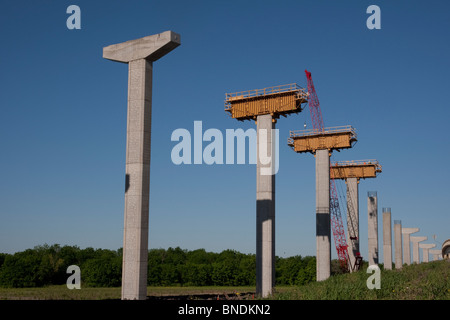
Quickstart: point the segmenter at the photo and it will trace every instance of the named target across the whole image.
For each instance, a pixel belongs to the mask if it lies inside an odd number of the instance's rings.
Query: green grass
[[[109,288],[94,288],[81,286],[80,290],[74,289],[70,290],[64,285],[57,285],[38,288],[0,288],[0,300],[93,300],[120,299],[121,295],[121,287]],[[255,287],[203,287],[147,287],[147,296],[171,296],[182,295],[187,297],[190,295],[213,294],[217,294],[246,293],[255,291]]]
[[[116,299],[120,299],[121,293],[121,288],[91,288],[71,289],[73,290],[68,289],[66,285],[54,285],[56,286],[51,286],[35,288],[0,288],[0,300],[93,300]]]
[[[373,273],[366,273],[366,268],[355,273],[332,276],[325,281],[311,283],[301,287],[279,288],[270,299],[285,300],[414,300],[418,299],[423,300],[450,300],[450,263],[444,260],[418,264],[407,266],[405,265],[402,270],[381,270],[381,289],[367,289],[367,280]]]
[[[335,275],[325,281],[312,283],[297,287],[276,287],[274,295],[269,299],[282,300],[412,300],[418,299],[427,300],[450,300],[450,263],[444,260],[405,266],[401,270],[381,270],[381,289],[368,289],[366,283],[371,274],[364,269],[352,274]],[[64,285],[39,288],[0,288],[0,300],[8,299],[57,300],[91,300],[120,299],[121,293],[121,288],[91,288],[82,286],[80,290],[70,290]],[[255,292],[255,287],[215,287],[148,287],[148,296],[157,296],[215,294]]]

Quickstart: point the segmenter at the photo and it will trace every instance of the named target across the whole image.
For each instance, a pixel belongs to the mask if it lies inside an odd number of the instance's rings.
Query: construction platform
[[[292,149],[298,153],[309,152],[314,154],[318,150],[328,149],[330,151],[335,150],[339,151],[342,149],[351,148],[357,140],[356,132],[354,128],[348,125],[349,126],[343,126],[326,128],[322,131],[313,129],[305,130],[290,131],[290,136],[288,139],[288,144]]]
[[[257,115],[271,114],[273,119],[277,119],[281,115],[285,116],[292,113],[297,113],[302,111],[302,104],[308,102],[308,94],[305,89],[294,83],[290,84],[270,87],[262,89],[258,89],[231,93],[226,93],[225,106],[225,111],[229,112],[232,118],[242,121],[245,120],[256,120]]]
[[[336,179],[359,178],[357,179],[374,178],[378,175],[377,174],[382,172],[382,167],[377,160],[369,159],[371,160],[362,160],[344,161],[340,161],[332,163],[330,167],[330,177]]]

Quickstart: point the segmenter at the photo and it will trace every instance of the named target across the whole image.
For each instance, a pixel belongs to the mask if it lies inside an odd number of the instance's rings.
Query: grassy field
[[[277,291],[271,299],[284,300],[397,300],[450,300],[450,263],[442,260],[426,263],[416,264],[408,266],[404,266],[402,270],[382,270],[380,278],[381,289],[367,289],[367,280],[372,274],[362,270],[356,273],[339,275],[331,277],[325,281],[311,283],[307,285],[299,287],[283,288],[277,289]]]
[[[89,300],[120,299],[121,295],[121,287],[109,288],[91,288],[82,286],[79,290],[75,289],[71,290],[67,289],[66,285],[58,285],[39,288],[0,288],[0,300]],[[221,294],[219,295],[229,294],[255,292],[255,287],[215,287],[147,287],[147,295],[154,297],[177,296],[186,296],[187,299],[190,295]]]
[[[366,284],[367,280],[371,275],[364,270],[351,274],[337,275],[331,277],[325,281],[311,283],[307,285],[298,287],[276,287],[275,294],[269,299],[280,300],[335,300],[339,299],[348,300],[412,300],[416,299],[433,300],[450,300],[450,263],[445,261],[437,261],[416,265],[406,266],[401,270],[381,270],[381,288],[369,290]],[[16,300],[20,299],[33,300],[68,300],[72,299],[81,300],[120,299],[121,288],[95,288],[83,287],[79,290],[70,290],[64,285],[39,288],[20,288],[16,289],[0,288],[0,300],[11,299]],[[183,296],[209,294],[226,294],[254,292],[256,287],[148,287],[148,295],[156,297],[169,296]]]

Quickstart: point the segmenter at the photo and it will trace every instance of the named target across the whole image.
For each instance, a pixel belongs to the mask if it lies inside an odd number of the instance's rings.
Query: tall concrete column
[[[420,262],[419,241],[420,242],[427,240],[427,237],[425,236],[411,236],[410,239],[413,244],[413,263],[415,263],[419,264]]]
[[[433,255],[433,261],[436,261],[440,259],[438,258],[442,258],[442,251],[440,250],[430,250],[429,253]]]
[[[384,269],[388,270],[392,270],[392,233],[391,216],[391,212],[390,208],[383,208],[383,251],[384,265]]]
[[[265,297],[271,295],[275,284],[275,176],[274,171],[275,165],[275,143],[272,129],[275,129],[275,125],[270,114],[266,115],[259,115],[257,118],[257,184],[256,223],[256,294]]]
[[[402,269],[403,264],[402,249],[402,228],[401,221],[399,220],[395,220],[394,223],[394,236],[395,256],[395,268],[398,269]]]
[[[150,165],[151,121],[152,99],[152,63],[180,45],[180,36],[172,31],[167,31],[160,34],[150,36],[113,45],[103,48],[103,58],[128,64],[128,100],[126,154],[126,176],[124,222],[123,258],[122,273],[122,299],[136,299],[143,300],[147,297],[148,236]]]
[[[368,261],[369,265],[378,265],[378,222],[377,215],[378,217],[377,196],[377,192],[368,192]]]
[[[410,265],[411,263],[411,258],[410,239],[410,234],[414,233],[419,232],[419,228],[402,228],[403,242],[403,259],[405,264]]]
[[[330,277],[331,271],[331,231],[330,208],[330,155],[327,149],[317,150],[315,155],[316,165],[316,256],[316,280],[319,281],[325,280]]]
[[[423,262],[429,262],[429,250],[432,248],[436,247],[436,244],[424,244],[420,243],[419,246],[422,250]]]
[[[359,178],[347,178],[346,182],[347,188],[347,220],[348,240],[349,248],[348,252],[351,265],[353,267],[355,263],[355,259],[356,255],[360,252],[359,245],[359,190],[358,192]],[[350,272],[353,272],[352,268]]]

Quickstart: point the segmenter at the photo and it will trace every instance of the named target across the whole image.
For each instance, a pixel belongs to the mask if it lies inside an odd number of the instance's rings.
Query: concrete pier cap
[[[139,39],[131,40],[121,43],[108,46],[103,48],[103,58],[114,61],[125,63],[135,60],[144,59],[151,61],[156,61],[177,47],[181,44],[181,38],[179,34],[172,31],[166,31],[161,33],[144,37]]]
[[[422,248],[423,254],[423,262],[429,262],[429,249],[436,247],[436,244],[429,244],[419,243],[419,248]]]

